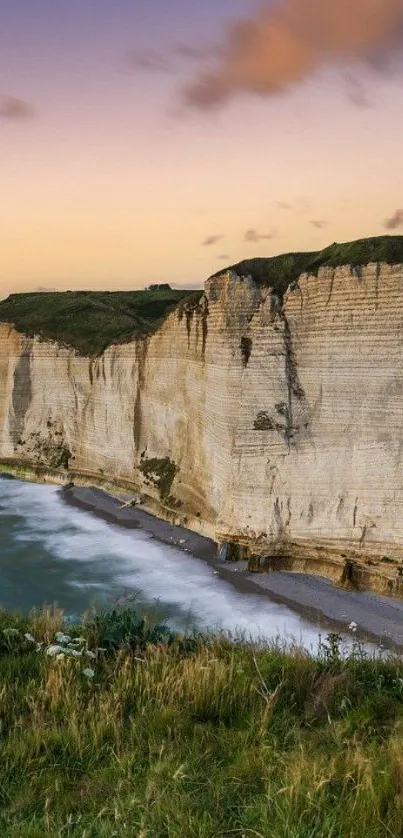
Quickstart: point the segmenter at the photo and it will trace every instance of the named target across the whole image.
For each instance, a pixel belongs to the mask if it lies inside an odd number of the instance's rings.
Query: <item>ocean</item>
[[[0,476],[0,607],[27,612],[34,607],[56,604],[64,610],[67,617],[77,619],[90,609],[110,608],[117,603],[130,605],[141,613],[152,612],[153,617],[180,631],[203,630],[223,630],[237,636],[257,638],[294,640],[313,650],[317,649],[318,639],[317,627],[267,596],[253,595],[236,590],[230,583],[214,575],[212,568],[204,562],[168,545],[161,543],[140,529],[126,530],[65,504],[55,486],[34,484]]]

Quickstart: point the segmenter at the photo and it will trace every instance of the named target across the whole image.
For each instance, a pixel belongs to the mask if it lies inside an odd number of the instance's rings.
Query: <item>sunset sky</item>
[[[294,250],[314,250],[332,242],[403,231],[403,0],[206,0],[202,3],[179,0],[0,0],[0,294],[43,288],[138,288],[153,282],[169,282],[175,285],[200,285],[208,275],[236,260]]]

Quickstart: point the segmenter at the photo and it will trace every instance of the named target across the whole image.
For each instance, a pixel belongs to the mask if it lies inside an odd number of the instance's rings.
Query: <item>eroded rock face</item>
[[[317,561],[347,553],[363,560],[388,554],[403,559],[403,266],[371,265],[358,270],[321,268],[318,277],[303,275],[281,301],[251,279],[229,273],[206,282],[205,294],[199,304],[173,312],[154,336],[110,348],[97,359],[82,358],[73,350],[19,334],[8,324],[0,324],[0,457],[11,460],[129,485],[155,499],[156,509],[169,509],[187,525],[223,541],[236,541],[247,546],[251,554],[292,556]]]

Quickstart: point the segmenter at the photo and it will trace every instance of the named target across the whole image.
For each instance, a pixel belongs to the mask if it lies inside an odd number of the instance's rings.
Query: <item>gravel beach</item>
[[[366,591],[348,591],[337,588],[327,579],[306,574],[289,572],[251,573],[247,571],[245,562],[223,562],[218,555],[215,542],[189,530],[171,524],[155,517],[139,506],[120,509],[123,500],[112,496],[99,488],[73,485],[61,488],[60,494],[65,503],[93,514],[112,524],[127,528],[140,528],[161,542],[183,550],[210,565],[222,579],[226,580],[242,593],[264,596],[278,603],[282,603],[320,628],[324,633],[337,630],[349,634],[349,622],[354,621],[358,627],[356,635],[359,639],[377,644],[400,653],[403,652],[403,601],[385,597]]]

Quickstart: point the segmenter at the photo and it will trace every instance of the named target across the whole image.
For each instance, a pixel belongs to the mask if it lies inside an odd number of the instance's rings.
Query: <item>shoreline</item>
[[[129,496],[115,496],[95,486],[68,485],[59,487],[59,495],[65,504],[92,514],[111,524],[130,529],[140,528],[160,542],[178,549],[207,563],[220,578],[230,583],[238,592],[268,598],[287,607],[299,616],[309,621],[325,633],[333,631],[351,636],[348,626],[353,620],[358,626],[354,636],[361,641],[371,643],[396,653],[403,653],[403,602],[368,591],[354,591],[337,588],[328,580],[323,577],[288,571],[254,573],[247,571],[245,561],[230,562],[224,561],[217,555],[217,545],[213,540],[156,517],[139,505],[122,509],[118,508]]]

